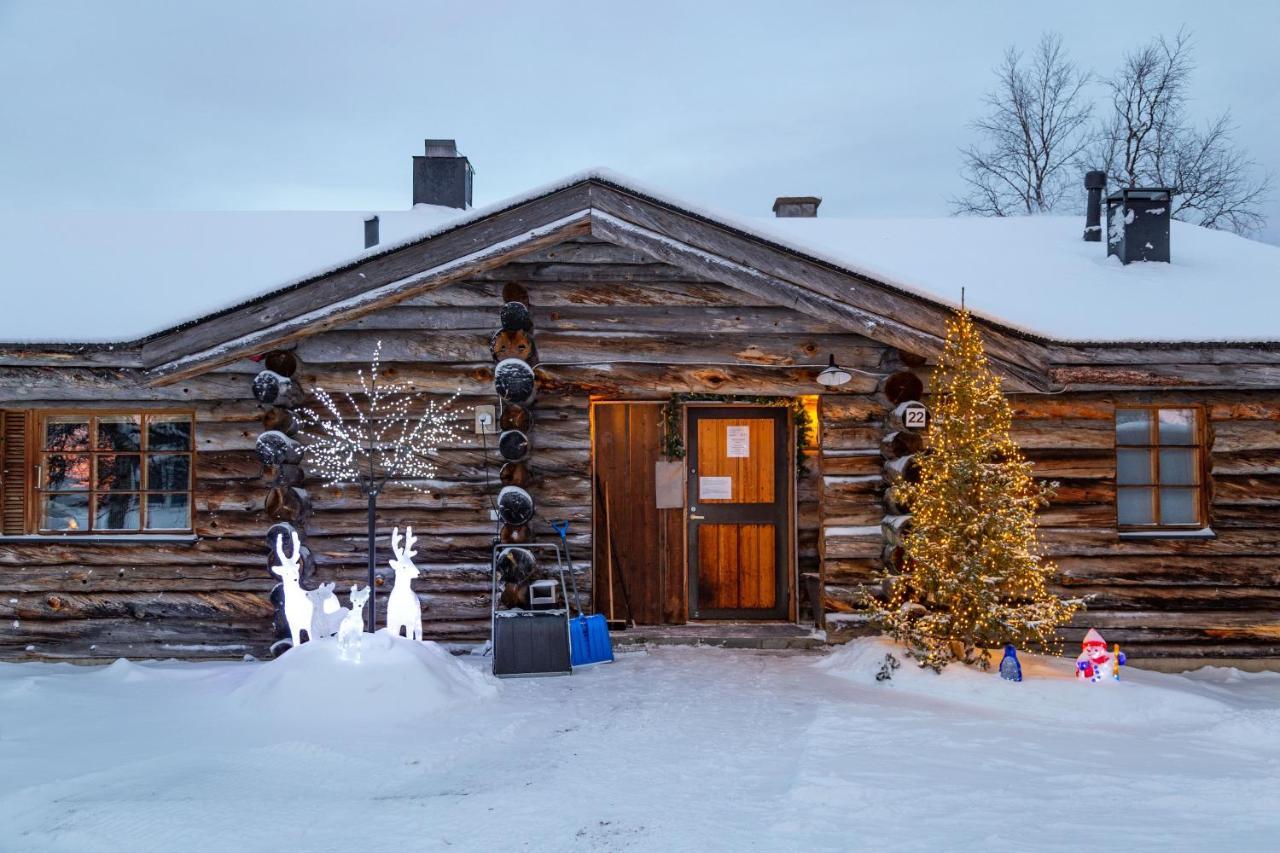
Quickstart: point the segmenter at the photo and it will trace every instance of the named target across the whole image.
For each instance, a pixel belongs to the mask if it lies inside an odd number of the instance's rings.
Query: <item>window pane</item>
[[[137,491],[141,489],[141,457],[137,455],[111,454],[99,454],[97,458],[97,489],[104,491]]]
[[[1197,451],[1190,449],[1160,449],[1159,454],[1159,481],[1161,485],[1196,485],[1199,480],[1198,476]]]
[[[46,495],[43,500],[40,526],[43,530],[66,531],[88,531],[89,497],[88,493],[74,494]]]
[[[183,451],[191,449],[191,419],[185,415],[153,415],[148,418],[148,449],[153,450]]]
[[[47,417],[45,421],[46,439],[46,450],[57,451],[89,450],[89,424],[86,417],[74,415],[56,415]]]
[[[50,491],[64,491],[88,489],[90,478],[90,455],[47,454],[44,458],[44,478],[43,489]]]
[[[1190,445],[1197,444],[1195,411],[1191,409],[1160,409],[1159,414],[1159,438],[1161,444]]]
[[[128,451],[141,449],[141,418],[137,415],[104,415],[98,417],[97,428],[96,450],[115,450]]]
[[[136,494],[110,494],[108,495],[98,495],[96,503],[95,530],[138,530],[140,526],[140,497]]]
[[[187,491],[190,485],[190,458],[184,454],[173,455],[152,455],[148,457],[148,472],[147,489],[154,491]]]
[[[1144,409],[1116,409],[1116,438],[1117,444],[1128,445],[1143,445],[1151,443],[1151,427],[1150,410]]]
[[[1160,523],[1167,525],[1181,525],[1198,523],[1197,501],[1198,489],[1169,489],[1165,488],[1160,491],[1161,516]]]
[[[1121,488],[1118,490],[1117,515],[1118,523],[1122,525],[1150,525],[1155,523],[1154,510],[1154,489],[1146,488]]]
[[[189,505],[189,496],[185,494],[163,495],[152,494],[147,497],[147,528],[151,530],[160,529],[187,529],[191,528]]]
[[[1117,451],[1117,484],[1139,485],[1151,484],[1155,482],[1153,465],[1154,451],[1148,450],[1121,449]]]

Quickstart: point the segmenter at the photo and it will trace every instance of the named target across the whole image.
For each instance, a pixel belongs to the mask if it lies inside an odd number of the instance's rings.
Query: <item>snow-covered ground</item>
[[[887,647],[870,639],[825,655],[669,648],[619,654],[619,662],[560,678],[495,682],[483,674],[486,658],[451,659],[434,649],[375,648],[356,672],[331,650],[271,663],[118,663],[99,668],[30,664],[0,666],[0,851],[251,851],[406,850],[542,851],[1113,850],[1275,850],[1280,843],[1280,675],[1213,670],[1180,677],[1126,669],[1123,682],[1092,686],[1070,679],[1070,662],[1023,660],[1027,679],[1019,684],[954,667],[940,677],[904,666],[887,685],[873,680]]]

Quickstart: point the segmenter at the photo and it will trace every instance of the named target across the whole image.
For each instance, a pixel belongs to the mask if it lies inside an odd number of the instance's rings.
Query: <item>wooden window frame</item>
[[[194,531],[196,473],[196,422],[194,409],[51,408],[28,410],[26,455],[29,474],[26,492],[26,528],[29,535],[51,538],[164,537],[191,535]],[[95,448],[98,419],[113,416],[138,417],[140,421],[140,446],[138,451],[123,451],[127,455],[138,455],[140,485],[137,491],[121,491],[117,494],[138,495],[138,529],[95,529],[96,499],[102,491],[96,485],[97,457],[122,452]],[[58,453],[46,449],[48,418],[60,416],[82,417],[89,425],[88,450],[65,452],[90,456],[89,488],[83,490],[47,489],[43,487],[45,473],[44,460],[46,455]],[[44,497],[51,494],[86,494],[89,498],[88,523],[86,529],[64,530],[41,527]],[[149,449],[148,420],[153,417],[179,417],[186,417],[190,425],[190,444],[186,451],[153,451]],[[187,456],[189,479],[187,490],[148,490],[148,459],[152,456]],[[188,525],[181,528],[147,528],[148,496],[186,494],[188,509]]]
[[[1114,480],[1116,492],[1116,528],[1122,533],[1163,533],[1175,534],[1204,530],[1209,526],[1209,504],[1208,500],[1210,467],[1208,458],[1207,421],[1205,407],[1193,404],[1151,403],[1147,404],[1123,404],[1115,406],[1112,419],[1113,459],[1115,466]],[[1160,449],[1191,449],[1198,453],[1197,479],[1195,484],[1188,486],[1180,484],[1165,486],[1160,482],[1159,453]],[[1128,449],[1154,451],[1156,455],[1156,470],[1151,484],[1120,484],[1119,479],[1119,451]],[[1195,505],[1197,518],[1194,522],[1171,524],[1161,522],[1160,492],[1162,488],[1183,488],[1195,490],[1196,496]],[[1150,488],[1154,492],[1153,524],[1128,524],[1120,522],[1119,515],[1120,492],[1125,488]],[[1162,444],[1159,440],[1159,413],[1163,410],[1191,410],[1195,419],[1193,444]],[[1122,411],[1145,411],[1149,413],[1150,429],[1147,444],[1123,444],[1119,443],[1118,418]]]

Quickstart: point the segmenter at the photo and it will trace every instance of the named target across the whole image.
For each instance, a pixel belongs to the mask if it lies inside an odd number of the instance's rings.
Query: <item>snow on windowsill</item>
[[[1216,539],[1216,534],[1209,526],[1198,529],[1171,529],[1119,531],[1120,540],[1131,539]]]
[[[0,536],[0,543],[61,543],[72,542],[89,545],[133,544],[144,543],[163,543],[194,544],[199,541],[199,536],[187,534],[131,534],[102,536],[75,534],[28,534]]]

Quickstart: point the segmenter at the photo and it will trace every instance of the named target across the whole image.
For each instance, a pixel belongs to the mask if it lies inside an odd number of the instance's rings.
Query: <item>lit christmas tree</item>
[[[988,365],[980,336],[967,311],[962,310],[948,323],[946,343],[934,374],[931,396],[932,421],[920,462],[918,481],[903,486],[913,519],[904,541],[904,574],[892,579],[887,602],[871,601],[873,621],[923,665],[939,670],[953,660],[989,666],[988,651],[1006,645],[1056,650],[1056,628],[1071,619],[1081,602],[1061,599],[1047,590],[1047,581],[1056,574],[1056,566],[1041,559],[1036,534],[1036,513],[1052,492],[1032,479],[1031,467],[1011,437],[1011,409]]]
[[[360,398],[348,393],[336,397],[319,388],[314,393],[323,410],[302,409],[307,438],[306,459],[328,487],[344,483],[357,483],[367,500],[368,526],[368,581],[371,594],[367,625],[370,632],[374,631],[376,595],[376,516],[378,495],[391,483],[429,494],[428,482],[436,476],[439,445],[460,441],[459,415],[452,407],[458,396],[458,391],[442,403],[427,397],[408,382],[391,381],[381,375],[381,341],[378,342],[368,374],[358,370]]]

